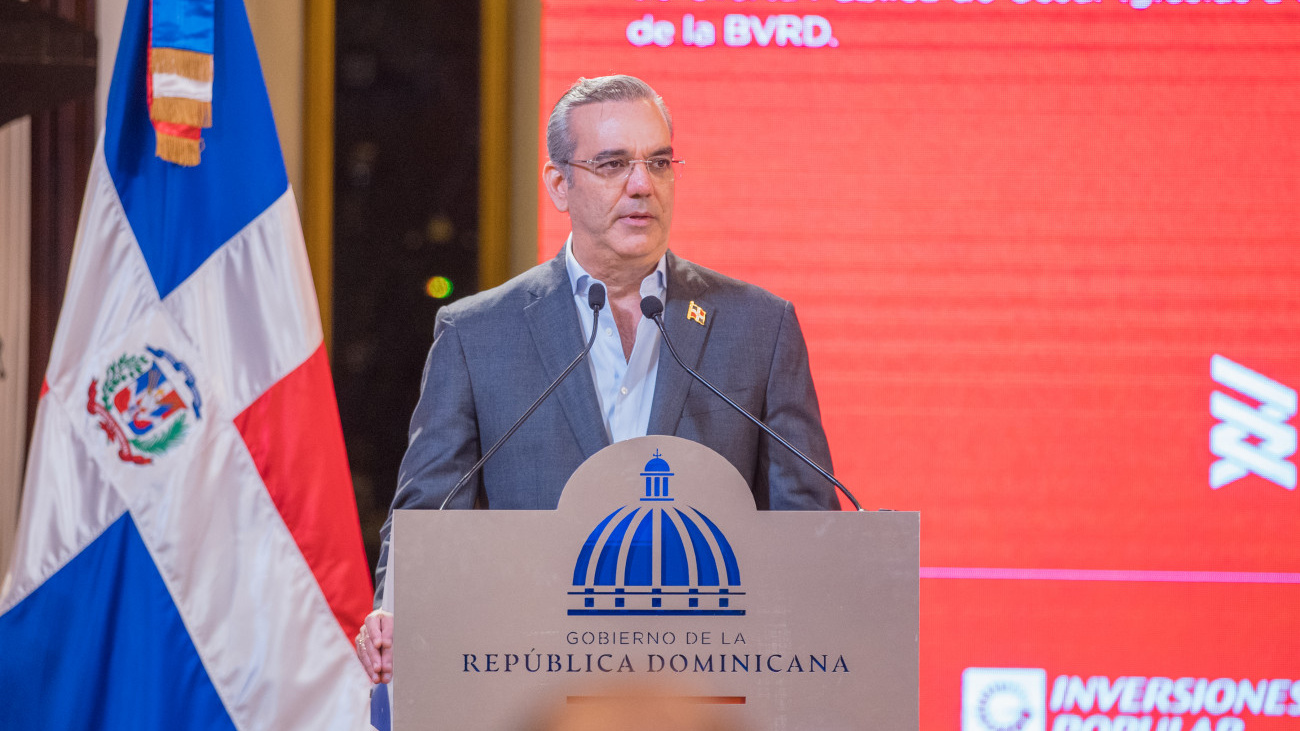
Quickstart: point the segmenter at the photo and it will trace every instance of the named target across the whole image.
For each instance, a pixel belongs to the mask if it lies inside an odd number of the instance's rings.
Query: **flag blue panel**
[[[6,657],[0,668],[0,729],[25,729],[165,731],[234,731],[234,726],[201,662],[179,614],[131,518],[126,514],[30,595],[0,618],[0,641]]]
[[[370,709],[370,726],[377,731],[391,731],[391,712],[388,685],[384,684],[378,684],[372,690]]]
[[[242,3],[236,0],[216,3],[212,127],[203,130],[202,163],[189,169],[155,157],[156,136],[149,118],[146,90],[146,55],[149,33],[149,8],[147,0],[131,0],[127,11],[107,107],[104,149],[109,171],[161,298],[166,296],[226,242],[287,191],[288,182],[259,63]]]

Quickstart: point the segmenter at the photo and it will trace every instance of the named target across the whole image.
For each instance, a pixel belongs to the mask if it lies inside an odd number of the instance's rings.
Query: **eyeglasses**
[[[684,160],[675,160],[664,156],[647,159],[612,158],[597,160],[568,160],[563,163],[574,165],[586,170],[609,182],[620,182],[628,179],[637,163],[642,163],[651,179],[656,183],[660,183],[679,178],[685,162]]]

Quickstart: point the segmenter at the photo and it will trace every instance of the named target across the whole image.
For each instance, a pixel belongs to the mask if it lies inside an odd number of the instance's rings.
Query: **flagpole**
[[[318,300],[326,350],[332,354],[333,215],[334,109],[335,19],[335,0],[308,0],[306,4],[305,32],[304,187],[302,201],[304,235]]]
[[[479,288],[486,289],[502,283],[509,277],[510,194],[510,0],[483,0],[480,4],[480,141],[479,176]]]

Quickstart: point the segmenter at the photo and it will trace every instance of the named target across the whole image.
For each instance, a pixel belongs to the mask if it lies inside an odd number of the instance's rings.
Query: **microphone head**
[[[641,310],[644,316],[650,319],[654,319],[663,312],[664,306],[661,300],[657,296],[649,295],[642,299],[640,305]]]
[[[590,286],[588,292],[588,299],[589,307],[593,310],[597,310],[603,308],[606,303],[606,290],[603,284],[594,281]]]

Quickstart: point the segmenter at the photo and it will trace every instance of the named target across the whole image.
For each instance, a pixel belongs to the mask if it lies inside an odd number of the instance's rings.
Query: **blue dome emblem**
[[[622,506],[605,517],[589,534],[575,563],[572,595],[581,598],[581,607],[569,608],[569,615],[741,615],[746,612],[731,605],[733,600],[742,596],[737,558],[728,540],[715,523],[698,510],[675,502],[669,494],[669,478],[675,474],[657,450],[640,474],[645,478],[645,494],[637,504]]]

